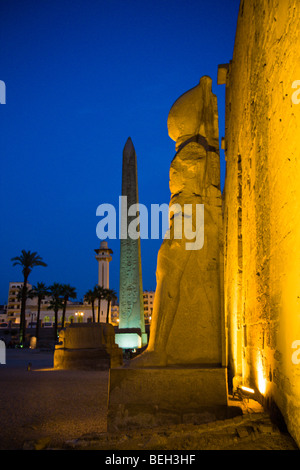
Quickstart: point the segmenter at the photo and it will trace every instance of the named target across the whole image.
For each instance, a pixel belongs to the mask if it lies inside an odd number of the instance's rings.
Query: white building
[[[71,323],[92,322],[93,318],[92,311],[92,306],[87,303],[68,301],[66,310],[65,319],[66,324]],[[9,294],[5,321],[15,325],[20,323],[21,302],[17,298],[19,288],[23,286],[23,282],[11,282],[9,285]],[[55,319],[55,314],[52,309],[48,309],[51,297],[48,297],[41,301],[40,318],[42,326],[52,326]],[[26,325],[29,326],[37,321],[38,305],[38,300],[36,298],[26,300]],[[100,321],[106,322],[106,311],[103,306],[103,301],[101,301],[100,310],[101,314]],[[96,300],[94,308],[96,321],[97,319],[98,303]],[[61,323],[62,319],[62,308],[58,312],[58,322]],[[29,284],[27,284],[29,290],[33,287]]]
[[[100,242],[100,248],[95,250],[98,263],[98,285],[103,287],[109,290],[109,264],[112,259],[113,252],[108,246],[106,241]],[[18,298],[18,294],[23,285],[23,282],[10,282],[9,287],[7,307],[5,321],[14,324],[20,324],[21,302]],[[65,324],[71,323],[88,322],[93,322],[92,306],[86,302],[81,303],[68,301],[65,316]],[[48,297],[41,301],[40,318],[42,326],[53,326],[55,315],[54,311],[48,309],[52,297]],[[37,322],[38,301],[37,297],[32,299],[28,298],[26,301],[26,325],[28,326]],[[106,322],[107,312],[107,301],[103,299],[100,304],[100,322]],[[94,305],[95,321],[98,319],[98,300],[96,300]],[[114,307],[114,319],[118,318],[118,307]],[[62,308],[58,313],[58,324],[62,319]],[[27,283],[28,290],[32,290],[32,285]],[[108,318],[113,322],[111,318],[111,305]]]
[[[24,282],[10,282],[9,285],[8,299],[5,319],[2,314],[2,320],[14,324],[20,324],[21,301],[18,298],[18,293]],[[109,287],[109,264],[112,259],[112,250],[108,248],[106,240],[100,243],[100,248],[95,250],[98,263],[98,285],[108,289]],[[89,322],[93,322],[92,306],[86,302],[81,303],[68,301],[65,316],[65,324],[72,323]],[[54,311],[48,309],[52,297],[48,297],[41,301],[40,319],[42,326],[53,326],[55,315]],[[37,298],[32,299],[28,298],[26,302],[26,326],[35,325],[37,320],[38,302]],[[143,291],[145,323],[150,325],[152,315],[155,291]],[[114,325],[118,325],[119,321],[119,306],[115,301],[110,304],[109,321]],[[100,306],[100,322],[106,322],[107,310],[107,300],[102,300]],[[96,300],[94,305],[95,321],[98,319],[98,300]],[[62,308],[58,313],[58,322],[60,325],[62,318]],[[28,289],[32,290],[32,284],[27,284]]]
[[[10,321],[12,323],[20,323],[21,301],[22,300],[18,300],[18,296],[19,292],[23,285],[23,282],[10,282],[9,285],[8,298],[6,314],[6,321]],[[26,321],[31,321],[31,309],[35,306],[37,306],[37,299],[27,299],[26,306]],[[31,290],[32,288],[31,284],[27,284],[28,290]]]
[[[151,322],[153,310],[154,301],[155,293],[154,291],[145,291],[143,292],[144,308],[145,324],[150,324]]]
[[[117,304],[115,304],[111,306],[111,322],[114,326],[118,326],[119,324],[119,305]]]
[[[14,324],[20,324],[21,301],[18,298],[18,294],[23,285],[23,282],[9,282],[9,288],[6,315],[5,321]],[[65,320],[67,323],[74,322],[83,322],[92,321],[92,309],[91,305],[68,301],[67,306]],[[54,322],[54,311],[48,309],[51,297],[47,297],[41,302],[40,319],[42,325],[51,326]],[[26,301],[26,309],[25,313],[26,319],[26,324],[28,327],[31,323],[35,323],[37,319],[38,303],[38,298],[29,299],[29,297]],[[61,322],[62,310],[58,311],[59,322]],[[32,290],[32,285],[27,283],[28,290]],[[95,311],[97,311],[97,305],[95,305]]]

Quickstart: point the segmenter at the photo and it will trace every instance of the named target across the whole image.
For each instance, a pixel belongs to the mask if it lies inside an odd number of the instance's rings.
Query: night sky
[[[175,144],[167,134],[167,118],[171,106],[180,95],[197,85],[201,76],[208,75],[213,79],[213,92],[218,96],[220,137],[224,136],[224,116],[225,86],[217,86],[217,65],[232,60],[239,0],[79,0],[0,0],[0,79],[6,83],[6,104],[0,106],[0,166],[1,236],[0,304],[6,304],[9,281],[22,281],[21,267],[12,267],[11,258],[20,254],[22,249],[38,252],[49,267],[35,267],[28,279],[30,283],[44,282],[48,285],[54,282],[68,283],[77,288],[78,300],[97,283],[97,264],[94,251],[101,244],[96,234],[96,208],[103,203],[111,203],[118,209],[118,199],[121,194],[122,151],[129,135],[136,149],[138,166],[139,200],[145,205],[169,203],[169,167],[175,152]],[[155,290],[155,275],[157,255],[162,240],[148,240],[141,242],[144,290]],[[119,240],[107,240],[114,253],[110,268],[110,287],[119,291]],[[224,155],[221,151],[221,179],[223,188],[225,172]]]

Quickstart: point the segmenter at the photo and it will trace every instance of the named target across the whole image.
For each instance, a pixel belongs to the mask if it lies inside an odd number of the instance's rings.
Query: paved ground
[[[0,404],[1,408],[0,417],[0,449],[22,449],[25,442],[45,438],[51,439],[51,445],[57,447],[61,446],[65,440],[70,439],[88,432],[106,432],[106,412],[107,404],[108,372],[103,371],[64,371],[51,369],[53,365],[53,353],[39,353],[32,350],[20,350],[8,349],[6,365],[0,365]],[[32,365],[31,371],[27,371],[27,366],[30,361]]]
[[[122,450],[252,450],[299,450],[289,435],[281,433],[271,422],[258,403],[252,401],[235,403],[242,407],[243,415],[233,419],[200,425],[182,425],[135,432],[128,432],[120,434],[106,434],[107,393],[108,389],[108,371],[67,371],[53,370],[53,353],[28,350],[7,350],[6,365],[0,365],[0,450],[31,449]],[[26,370],[30,361],[31,371]]]

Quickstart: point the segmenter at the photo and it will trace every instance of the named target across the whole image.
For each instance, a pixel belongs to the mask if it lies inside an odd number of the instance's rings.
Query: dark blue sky
[[[0,105],[0,141],[1,163],[0,171],[1,225],[0,244],[1,250],[0,303],[6,303],[9,281],[22,281],[21,268],[12,266],[11,258],[20,254],[22,249],[38,252],[49,267],[36,267],[28,278],[31,283],[42,281],[49,285],[53,282],[69,283],[77,288],[79,299],[97,283],[97,264],[94,251],[100,242],[96,235],[96,209],[100,203],[109,203],[118,207],[118,198],[121,192],[122,150],[129,135],[137,152],[140,202],[150,208],[151,203],[169,203],[169,167],[175,152],[175,144],[167,134],[167,118],[171,106],[180,95],[197,84],[202,75],[209,75],[213,80],[213,90],[218,96],[220,120],[220,138],[224,133],[224,112],[225,88],[216,84],[218,65],[232,59],[239,0],[71,0],[0,0],[0,79],[6,83],[6,105]],[[144,290],[154,290],[157,253],[162,240],[142,240],[142,265]],[[108,241],[114,253],[110,268],[110,287],[119,290],[119,240]],[[225,164],[221,153],[223,183]]]

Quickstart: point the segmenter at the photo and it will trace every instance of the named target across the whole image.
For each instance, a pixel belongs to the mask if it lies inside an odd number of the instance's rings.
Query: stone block
[[[122,365],[123,361],[123,357],[122,350],[115,343],[115,335],[113,325],[105,323],[88,323],[86,324],[73,324],[60,331],[59,338],[59,344],[55,345],[54,360],[54,368],[61,369],[90,369],[103,370]]]
[[[186,367],[174,366],[170,367],[128,368],[114,368],[110,369],[108,411],[108,431],[120,431],[124,429],[143,428],[191,422],[206,422],[209,414],[213,419],[222,419],[226,416],[227,404],[227,390],[226,369],[221,367],[217,368],[203,368],[195,366]]]
[[[229,64],[220,64],[221,65],[218,65],[217,85],[221,85],[225,84],[226,86],[227,71],[228,73]]]
[[[115,332],[115,341],[120,348],[125,349],[137,349],[141,348],[145,344],[147,344],[147,334],[142,332],[141,328],[118,328]]]

